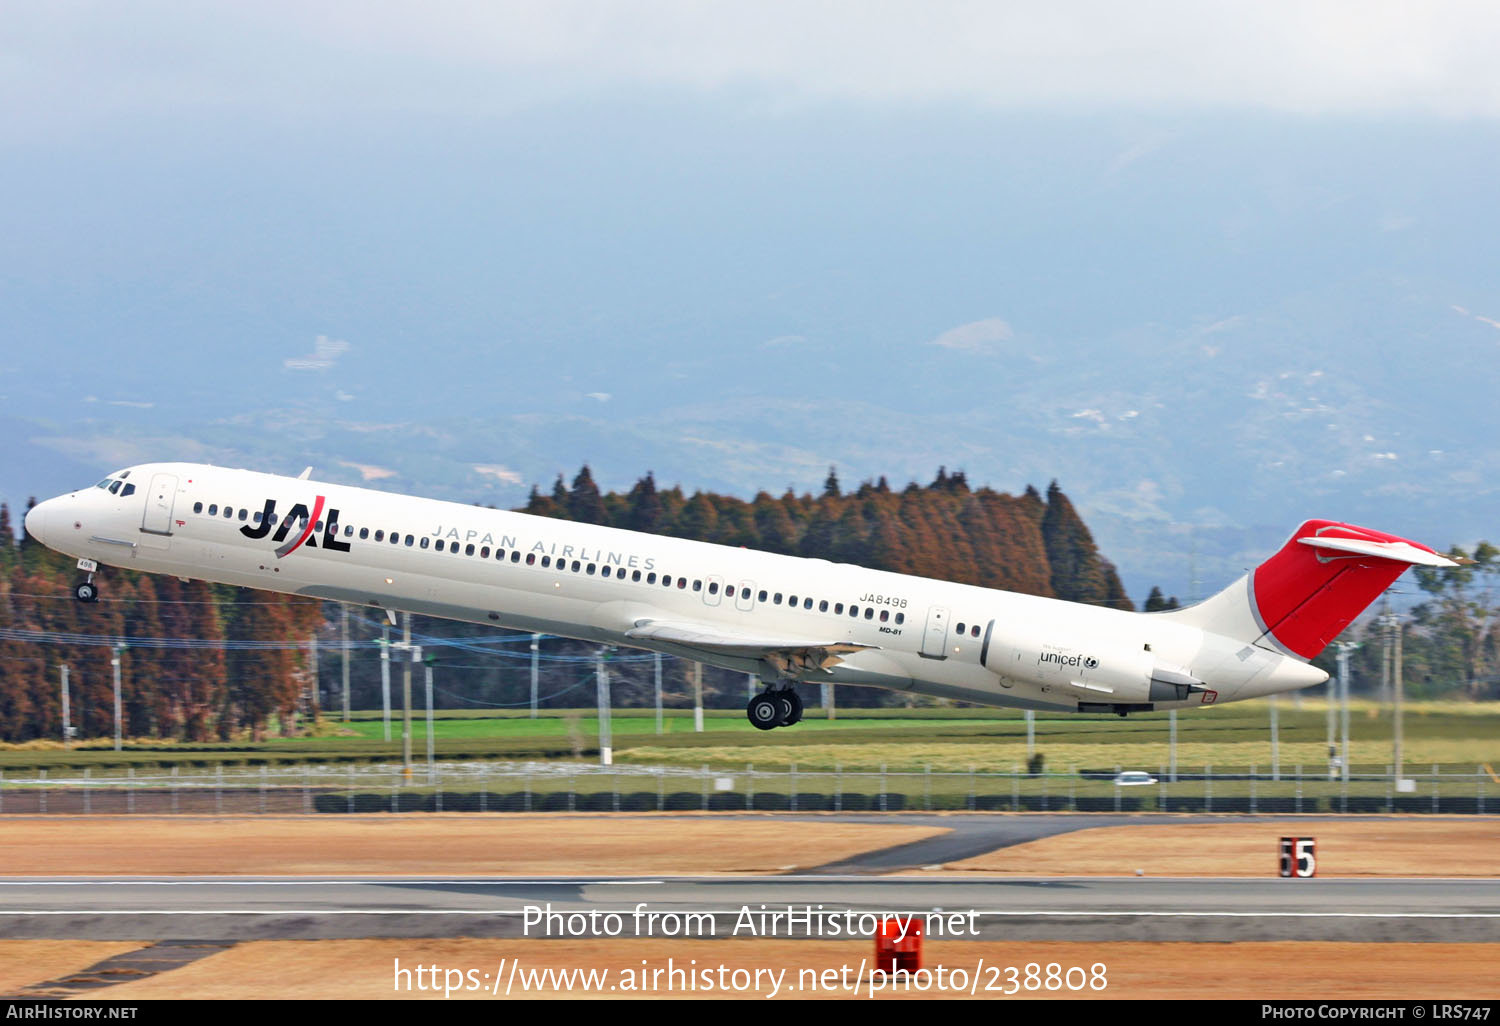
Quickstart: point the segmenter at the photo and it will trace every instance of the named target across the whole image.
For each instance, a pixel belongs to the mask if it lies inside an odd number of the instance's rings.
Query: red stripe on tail
[[[1329,644],[1409,566],[1407,562],[1316,548],[1297,541],[1308,536],[1345,538],[1381,542],[1404,542],[1431,553],[1433,549],[1394,535],[1326,520],[1313,520],[1302,524],[1283,547],[1254,571],[1252,587],[1255,610],[1260,623],[1283,648],[1305,659],[1313,659]]]

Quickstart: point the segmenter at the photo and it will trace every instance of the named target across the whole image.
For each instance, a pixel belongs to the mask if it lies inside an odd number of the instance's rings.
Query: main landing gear
[[[98,601],[98,588],[93,582],[94,574],[98,568],[96,561],[81,558],[78,562],[78,568],[86,572],[87,576],[85,580],[75,585],[74,592],[75,598],[81,603],[92,603]]]
[[[789,687],[780,689],[768,690],[753,697],[746,706],[747,717],[752,725],[761,730],[768,730],[782,726],[789,726],[799,722],[803,714],[803,703],[796,691]]]

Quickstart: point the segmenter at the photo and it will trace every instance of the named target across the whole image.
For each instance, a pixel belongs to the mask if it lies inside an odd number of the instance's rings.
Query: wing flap
[[[878,646],[831,639],[791,637],[738,631],[720,626],[681,621],[642,619],[624,633],[626,637],[638,640],[655,641],[708,652],[760,659],[770,664],[782,678],[791,679],[816,670],[827,673],[847,655]]]

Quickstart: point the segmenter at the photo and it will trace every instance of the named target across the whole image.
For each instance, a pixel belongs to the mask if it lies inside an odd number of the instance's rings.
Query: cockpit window
[[[112,494],[118,494],[122,483],[117,480],[112,482],[108,490]]]
[[[135,485],[127,483],[120,493],[121,497],[126,497],[132,495],[136,490]]]
[[[106,478],[97,483],[96,487],[102,489],[107,489],[114,480],[110,478]]]

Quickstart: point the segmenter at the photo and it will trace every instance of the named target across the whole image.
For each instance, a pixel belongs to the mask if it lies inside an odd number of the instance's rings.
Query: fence
[[[840,812],[956,810],[983,811],[1261,813],[1280,814],[1377,813],[1500,814],[1500,780],[1485,769],[1409,774],[1399,782],[1393,774],[1354,774],[1345,779],[1302,773],[1213,773],[1210,768],[1131,786],[1105,772],[1029,773],[900,771],[857,772],[787,769],[603,768],[579,764],[560,764],[524,769],[471,763],[439,764],[405,773],[399,765],[302,766],[183,772],[180,767],[0,776],[0,814],[270,814],[411,812],[666,811],[671,810]]]

